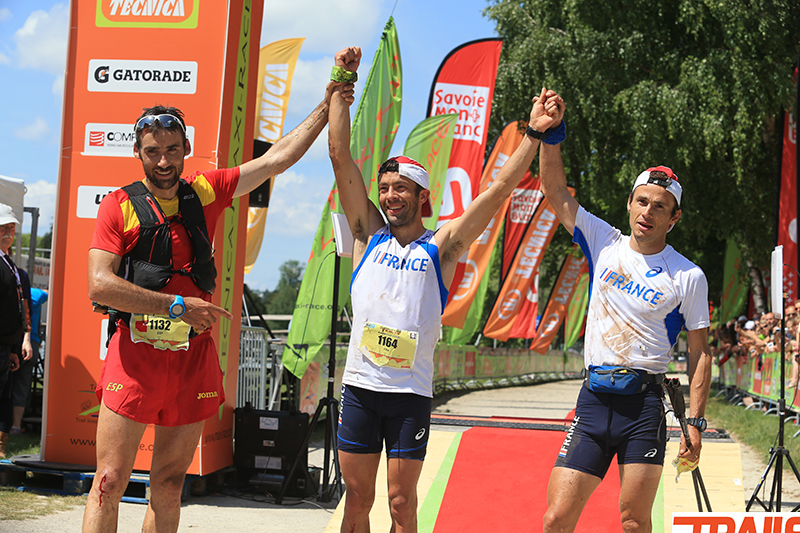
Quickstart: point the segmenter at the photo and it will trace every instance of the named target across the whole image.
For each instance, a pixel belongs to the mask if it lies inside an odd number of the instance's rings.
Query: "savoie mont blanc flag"
[[[426,228],[435,230],[439,212],[441,207],[442,193],[451,152],[453,137],[457,121],[457,114],[445,114],[426,118],[414,128],[407,138],[403,154],[422,164],[428,172],[429,176],[430,203],[432,208],[432,217],[423,218],[423,222]]]
[[[291,84],[297,60],[304,38],[296,38],[277,41],[260,48],[259,62],[256,113],[254,138],[272,144],[278,141],[283,135],[283,128],[290,95]],[[248,220],[244,272],[249,273],[256,261],[262,244],[268,208],[258,207],[250,207],[248,213]],[[270,178],[268,182],[270,198],[275,179]]]
[[[387,159],[399,125],[402,90],[402,74],[399,45],[394,21],[391,17],[386,25],[370,71],[362,90],[362,96],[352,124],[350,145],[351,153],[359,167],[366,187],[375,189],[373,196],[377,197],[377,187],[371,187],[380,163]],[[300,379],[330,335],[330,328],[333,310],[334,264],[335,244],[331,212],[342,213],[335,182],[325,205],[302,281],[282,359],[286,368]],[[341,258],[338,306],[345,305],[349,297],[349,286],[352,274],[352,260]]]
[[[568,253],[563,263],[557,280],[551,292],[541,320],[536,332],[536,336],[529,349],[541,354],[545,354],[556,334],[559,327],[564,320],[568,309],[568,304],[583,273],[588,271],[588,265],[585,256],[581,253],[577,256],[572,253]]]
[[[492,38],[468,42],[451,51],[441,64],[433,82],[428,107],[428,116],[456,113],[458,118],[444,191],[443,203],[439,216],[438,226],[460,216],[477,195],[479,191],[498,64],[502,45],[502,39]],[[451,288],[458,288],[464,273],[467,256],[466,252],[459,262]],[[451,297],[456,291],[450,290]]]
[[[474,312],[481,316],[486,284],[481,282],[488,270],[495,246],[503,226],[503,221],[511,200],[507,199],[497,211],[484,232],[470,245],[465,264],[465,270],[460,283],[451,285],[449,300],[442,317],[442,325],[466,329],[465,324],[468,314]],[[521,123],[515,121],[508,124],[498,137],[483,170],[479,193],[485,192],[493,182],[498,173],[520,144],[524,133],[520,131]],[[471,310],[474,302],[481,308]],[[484,288],[483,295],[480,290],[482,285]]]

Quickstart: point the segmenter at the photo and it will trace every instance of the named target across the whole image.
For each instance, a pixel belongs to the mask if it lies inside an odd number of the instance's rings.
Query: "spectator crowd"
[[[772,313],[757,313],[750,319],[743,315],[713,330],[711,344],[717,364],[723,365],[731,358],[754,358],[760,361],[764,354],[781,352],[781,321]],[[800,322],[797,315],[800,311],[800,299],[792,305],[788,305],[785,310],[785,343],[784,352],[787,363],[791,362],[791,369],[786,386],[791,388],[797,386],[800,369],[800,352],[798,345]]]

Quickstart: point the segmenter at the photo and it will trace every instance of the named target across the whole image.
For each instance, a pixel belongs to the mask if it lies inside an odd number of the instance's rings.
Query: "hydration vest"
[[[173,217],[173,222],[180,222],[184,227],[191,240],[193,248],[193,258],[190,267],[174,270],[170,222],[155,198],[141,180],[121,188],[127,194],[140,224],[138,241],[133,250],[124,256],[118,275],[137,286],[159,292],[175,274],[189,276],[200,289],[211,294],[215,291],[217,274],[202,204],[195,191],[184,179],[180,179],[177,194],[179,201],[178,213]]]

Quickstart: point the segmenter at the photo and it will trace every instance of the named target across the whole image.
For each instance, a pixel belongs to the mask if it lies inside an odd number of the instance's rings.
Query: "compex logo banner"
[[[125,60],[93,59],[89,61],[88,92],[144,93],[177,94],[195,94],[197,86],[198,63],[193,61]]]
[[[122,157],[133,158],[133,149],[135,142],[135,135],[132,124],[110,123],[87,123],[85,127],[84,148],[81,154],[88,156]],[[194,147],[194,136],[195,130],[193,126],[187,126],[186,137]]]
[[[97,27],[161,28],[177,28],[192,29],[197,28],[199,15],[199,6],[200,0],[97,0],[95,23]]]

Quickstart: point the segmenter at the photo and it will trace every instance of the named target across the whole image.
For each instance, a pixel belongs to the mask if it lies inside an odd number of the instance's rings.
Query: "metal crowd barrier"
[[[282,372],[282,360],[274,356],[273,346],[270,342],[267,331],[261,328],[242,326],[240,338],[240,353],[236,400],[236,407],[244,407],[249,403],[252,408],[262,410],[273,410],[278,406]]]

